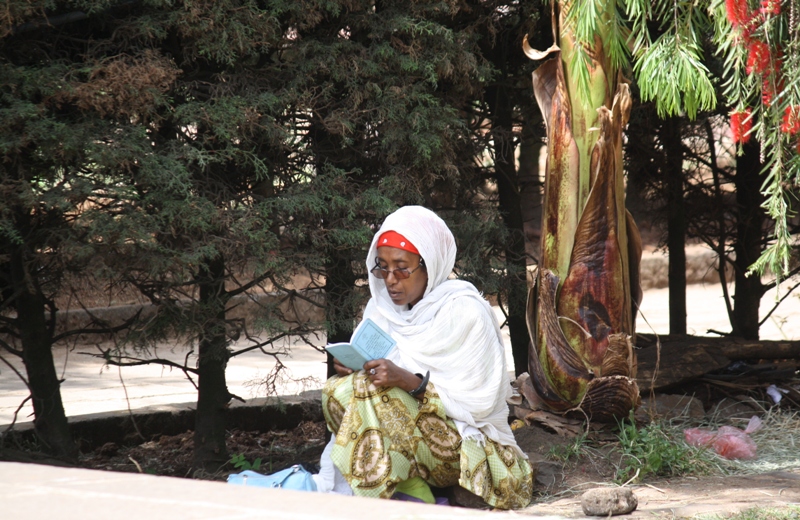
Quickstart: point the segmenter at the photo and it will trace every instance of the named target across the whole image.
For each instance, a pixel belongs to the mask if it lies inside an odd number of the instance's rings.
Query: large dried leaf
[[[539,354],[542,366],[548,377],[549,382],[560,396],[565,400],[574,404],[578,402],[585,391],[587,383],[594,376],[587,369],[583,361],[569,343],[563,333],[556,307],[556,298],[559,282],[558,277],[549,270],[543,269],[539,280],[541,284],[539,288],[539,317],[540,333],[543,339],[542,346],[543,350]]]
[[[548,138],[550,137],[551,115],[552,111],[553,98],[556,94],[558,79],[557,69],[560,67],[560,53],[556,57],[549,59],[538,67],[532,74],[532,79],[534,94],[541,112],[547,132]]]
[[[551,410],[560,411],[565,411],[573,407],[573,403],[563,398],[556,390],[550,382],[550,378],[545,372],[543,368],[538,353],[534,347],[529,354],[529,362],[530,382],[538,397],[530,400],[531,404],[542,404]]]
[[[619,375],[634,378],[636,377],[637,363],[635,351],[633,347],[632,339],[629,335],[622,333],[609,335],[609,342],[599,375],[605,377],[615,375]]]
[[[640,296],[638,269],[641,253],[641,242],[635,225],[624,207],[624,188],[622,172],[622,131],[629,117],[631,102],[628,84],[620,78],[613,100],[607,98],[597,112],[596,128],[587,134],[573,134],[573,115],[561,54],[557,52],[554,57],[541,65],[533,74],[534,92],[546,124],[548,143],[542,231],[542,257],[536,282],[530,291],[526,319],[533,344],[529,353],[530,381],[524,385],[527,392],[536,392],[527,401],[565,413],[576,406],[593,417],[604,418],[622,416],[638,401],[638,389],[629,377],[635,377],[637,359],[629,341],[634,332],[633,318]],[[580,135],[582,149],[591,150],[591,157],[581,158],[576,135]],[[577,120],[585,123],[586,113],[578,106]],[[619,402],[602,402],[606,396]],[[582,186],[581,167],[585,172]]]
[[[582,421],[565,417],[544,411],[540,410],[533,410],[523,407],[515,407],[513,411],[514,416],[525,421],[528,425],[535,423],[561,436],[573,439],[584,432],[584,428]]]
[[[521,376],[517,380],[518,388],[530,405],[538,409],[543,406],[553,410],[564,411],[574,407],[574,402],[564,399],[559,391],[552,385],[550,375],[544,371],[540,357],[540,346],[544,356],[548,355],[547,350],[544,346],[547,340],[533,342],[529,345],[528,358],[528,367],[529,377],[525,378]],[[537,338],[539,334],[537,309],[541,306],[538,288],[541,282],[538,275],[533,285],[529,290],[526,318],[531,338]],[[554,304],[551,299],[549,306],[551,315]],[[552,273],[548,272],[548,277],[552,277]],[[557,286],[557,277],[554,282]]]
[[[561,396],[550,383],[550,379],[543,369],[540,359],[539,348],[540,342],[532,341],[528,351],[528,367],[529,377],[521,378],[527,374],[522,374],[518,380],[518,388],[530,405],[540,409],[542,405],[550,409],[562,411],[572,408],[573,404],[565,400]],[[538,330],[538,315],[539,299],[538,294],[539,278],[537,273],[534,283],[529,290],[526,313],[526,321],[531,339],[539,337]]]
[[[538,328],[537,324],[538,316],[537,310],[538,300],[538,284],[539,272],[538,274],[538,267],[533,278],[533,283],[529,289],[526,304],[526,323],[531,340],[534,341],[538,334],[537,330]],[[529,348],[529,353],[532,351]]]
[[[608,334],[623,332],[624,315],[631,310],[624,307],[626,302],[622,256],[618,235],[617,204],[615,194],[616,156],[613,143],[611,112],[607,109],[599,108],[600,135],[592,157],[592,170],[594,181],[576,232],[569,273],[563,284],[558,303],[558,313],[573,320],[563,324],[564,332],[570,343],[589,366],[600,367],[608,344]]]
[[[531,47],[528,41],[528,35],[526,34],[523,39],[523,51],[528,58],[537,61],[541,60],[547,57],[552,53],[560,51],[560,49],[556,43],[553,43],[549,48],[544,51],[540,51]]]
[[[590,382],[585,395],[578,408],[592,421],[607,422],[627,417],[630,411],[634,409],[640,404],[639,389],[635,380],[624,376],[599,377]]]
[[[632,330],[627,245],[628,224],[624,207],[624,191],[620,190],[622,174],[621,153],[621,139],[622,125],[627,122],[630,109],[629,85],[621,83],[615,96],[612,111],[602,106],[597,110],[599,135],[591,157],[592,184],[590,194],[577,227],[568,275],[563,284],[558,305],[558,313],[574,321],[562,323],[567,338],[588,366],[598,367],[602,364],[608,344],[608,334],[624,332],[630,334]]]
[[[533,385],[529,373],[526,372],[519,375],[512,385],[519,391],[524,401],[528,404],[526,406],[533,409],[540,409],[546,406],[542,401]]]
[[[563,278],[567,272],[574,233],[578,221],[579,209],[575,198],[580,189],[580,153],[572,133],[572,121],[569,94],[565,80],[560,51],[555,56],[541,65],[533,74],[533,86],[535,95],[546,124],[548,142],[542,232],[542,261],[540,267],[550,269]]]
[[[640,270],[642,251],[642,239],[637,226],[631,213],[626,210],[627,235],[628,245],[628,257],[629,277],[631,302],[631,333],[635,344],[635,323],[639,307],[643,297],[643,293],[641,285]]]

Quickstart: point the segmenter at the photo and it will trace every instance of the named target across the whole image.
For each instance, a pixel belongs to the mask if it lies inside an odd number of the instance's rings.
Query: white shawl
[[[399,366],[415,373],[430,371],[430,381],[434,384],[449,417],[454,420],[463,438],[472,438],[482,442],[484,435],[503,445],[513,447],[521,454],[508,424],[508,406],[506,400],[511,394],[510,381],[505,361],[504,345],[497,320],[489,304],[470,282],[448,279],[455,264],[456,248],[454,237],[444,221],[431,211],[419,206],[405,206],[389,215],[373,239],[367,259],[367,269],[374,267],[377,253],[376,241],[382,233],[392,230],[404,236],[419,250],[427,269],[428,283],[422,299],[410,310],[391,301],[383,279],[369,276],[371,297],[363,316],[372,319],[397,341],[397,346],[387,357]]]

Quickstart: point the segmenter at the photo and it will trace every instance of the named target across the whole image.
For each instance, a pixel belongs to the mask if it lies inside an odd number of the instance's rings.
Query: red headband
[[[388,231],[380,235],[376,248],[386,246],[405,250],[418,255],[420,254],[416,247],[402,235],[394,231]]]

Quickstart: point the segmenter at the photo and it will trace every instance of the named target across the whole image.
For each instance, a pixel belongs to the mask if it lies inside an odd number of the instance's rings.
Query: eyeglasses
[[[424,266],[424,262],[421,258],[419,265],[415,268],[410,270],[407,268],[400,268],[391,270],[386,269],[377,264],[369,271],[376,277],[386,280],[390,274],[393,274],[397,280],[401,280],[408,279],[411,275],[413,273]]]

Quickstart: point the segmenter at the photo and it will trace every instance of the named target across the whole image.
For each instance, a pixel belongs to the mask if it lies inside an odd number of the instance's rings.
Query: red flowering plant
[[[800,132],[800,106],[796,105],[792,105],[786,107],[782,121],[781,128],[782,132],[789,135],[794,135]]]
[[[779,15],[781,11],[781,5],[780,0],[762,0],[761,4],[760,13],[765,16],[775,15]]]
[[[750,140],[752,127],[752,110],[749,108],[743,110],[732,112],[730,116],[732,136],[734,143],[739,143],[744,144]]]
[[[774,237],[761,257],[751,268],[751,272],[763,273],[767,268],[779,278],[789,273],[789,260],[794,244],[786,221],[796,211],[793,207],[800,191],[800,0],[712,0],[712,10],[717,21],[715,40],[725,57],[725,92],[729,105],[736,108],[730,112],[731,134],[734,142],[740,146],[753,138],[758,139],[765,162],[763,192],[766,199],[764,207],[775,223]]]

